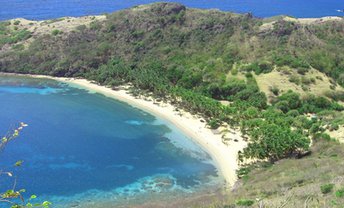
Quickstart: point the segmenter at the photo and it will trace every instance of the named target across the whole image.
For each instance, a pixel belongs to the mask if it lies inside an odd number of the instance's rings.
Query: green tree
[[[286,106],[282,108],[293,109],[298,109],[302,104],[299,94],[295,93],[290,90],[286,93],[285,93],[278,97],[278,101],[284,101],[286,102],[282,105],[284,106]]]
[[[308,150],[310,142],[310,140],[297,131],[291,130],[289,126],[282,126],[262,120],[255,120],[248,121],[245,127],[249,129],[247,132],[250,137],[250,141],[248,145],[241,154],[239,158],[249,158],[268,159],[272,162],[276,161],[283,158],[292,156],[292,155],[301,153]]]

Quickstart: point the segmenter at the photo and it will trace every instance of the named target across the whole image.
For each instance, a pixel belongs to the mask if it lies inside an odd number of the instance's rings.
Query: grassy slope
[[[280,93],[288,92],[286,91],[291,90],[298,93],[302,96],[306,96],[308,94],[312,94],[320,96],[323,96],[330,92],[344,92],[343,88],[341,86],[337,86],[333,89],[332,79],[317,70],[310,70],[304,75],[300,75],[296,72],[287,67],[287,70],[282,71],[282,70],[279,71],[275,70],[269,73],[257,75],[256,78],[259,88],[269,97],[277,97],[271,92],[271,88],[275,87],[279,89]],[[292,78],[296,77],[296,81],[293,82]]]
[[[338,190],[344,188],[344,162],[342,158],[344,157],[344,146],[335,142],[323,141],[318,141],[312,148],[312,155],[299,159],[285,159],[272,166],[263,167],[255,169],[246,177],[241,180],[235,190],[229,195],[227,205],[235,204],[240,199],[250,199],[254,200],[258,199],[262,202],[255,202],[255,207],[264,203],[265,207],[337,207],[342,208],[344,203],[344,197],[337,197],[335,193]],[[332,183],[335,185],[331,193],[323,194],[319,188],[323,185]]]

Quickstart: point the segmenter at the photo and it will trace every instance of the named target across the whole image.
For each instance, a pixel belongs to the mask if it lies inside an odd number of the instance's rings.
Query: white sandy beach
[[[231,138],[224,144],[221,133],[215,133],[210,129],[206,127],[206,123],[202,122],[200,118],[192,115],[191,114],[180,110],[176,111],[174,106],[166,103],[160,103],[158,104],[151,100],[137,98],[129,94],[127,90],[114,90],[110,88],[92,83],[85,79],[63,78],[39,75],[28,75],[37,78],[48,78],[71,84],[73,84],[84,88],[127,103],[168,121],[172,123],[201,146],[207,151],[215,162],[220,172],[223,176],[227,183],[227,187],[232,187],[237,180],[236,171],[238,168],[238,151],[243,149],[247,144],[240,135],[241,135],[239,131],[231,129],[226,135],[227,138]]]

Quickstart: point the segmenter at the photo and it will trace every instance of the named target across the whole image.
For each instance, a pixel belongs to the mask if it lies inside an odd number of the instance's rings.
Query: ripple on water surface
[[[79,206],[84,207],[91,206],[101,202],[113,205],[123,203],[130,203],[158,198],[184,197],[202,190],[208,187],[218,187],[223,181],[208,154],[180,131],[172,124],[126,104],[89,91],[50,80],[11,76],[0,76],[0,136],[6,133],[10,127],[22,121],[30,124],[21,134],[20,138],[11,143],[1,154],[1,168],[14,171],[18,177],[17,187],[27,189],[26,195],[34,194],[39,195],[38,199],[50,200],[54,203],[54,207]],[[13,164],[18,160],[24,160],[23,167],[13,169]],[[0,181],[0,187],[8,187],[12,186],[12,181]]]

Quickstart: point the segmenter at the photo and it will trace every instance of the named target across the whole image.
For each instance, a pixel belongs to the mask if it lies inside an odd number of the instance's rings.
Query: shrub
[[[300,79],[299,76],[295,75],[291,75],[289,78],[289,81],[296,84],[297,85],[301,84],[300,83]]]
[[[309,68],[309,63],[308,65],[305,61],[295,57],[290,54],[275,54],[273,57],[273,63],[277,65],[278,66],[289,66],[293,68],[297,68],[299,70],[297,71],[303,72],[303,69],[305,72],[305,69]]]
[[[315,95],[310,95],[303,100],[303,105],[301,110],[305,113],[309,113],[308,112],[312,113],[316,113],[320,112],[324,110],[334,110],[339,111],[343,110],[343,106],[335,102],[332,102],[328,99],[324,97],[314,96]]]
[[[11,37],[1,39],[0,37],[0,45],[3,44],[9,43],[12,44],[17,43],[17,42],[25,40],[31,37],[31,32],[25,29],[18,31],[14,32]]]
[[[102,26],[100,22],[96,20],[90,23],[90,29],[93,30],[100,30]]]
[[[248,72],[257,71],[259,67],[257,63],[252,63],[248,65],[245,65],[243,68],[244,71]]]
[[[285,113],[286,113],[290,110],[288,102],[284,100],[283,100],[281,101],[280,101],[275,104],[275,108],[279,109],[280,110]]]
[[[278,97],[278,101],[286,101],[287,105],[289,109],[297,109],[302,106],[302,102],[300,98],[299,94],[296,93],[290,90],[290,91],[287,92]]]
[[[271,63],[267,62],[263,62],[259,63],[255,62],[256,63],[252,63],[244,67],[243,69],[248,72],[255,72],[255,74],[260,75],[258,74],[264,73],[268,73],[272,71],[273,69],[273,65]]]
[[[248,78],[252,78],[253,76],[251,72],[249,72],[245,74],[245,77]]]
[[[245,199],[241,199],[237,201],[236,204],[240,206],[251,206],[255,203],[254,202],[253,200]]]
[[[308,72],[308,68],[306,68],[300,67],[302,68],[298,68],[297,71],[299,74],[304,75]]]
[[[211,129],[217,129],[220,125],[219,121],[215,119],[213,119],[209,121],[208,124],[209,125]]]
[[[316,76],[316,79],[323,81],[323,78],[320,76]]]
[[[330,131],[337,131],[339,129],[339,125],[336,123],[332,123],[329,128]]]
[[[282,74],[287,75],[291,75],[291,69],[287,66],[281,66],[283,67],[278,67],[277,70],[279,72]]]
[[[287,114],[287,116],[296,117],[300,115],[300,113],[296,110],[290,110]]]
[[[342,91],[328,91],[325,93],[326,97],[330,98],[336,101],[343,101],[344,103],[344,92]]]
[[[273,69],[273,65],[271,63],[267,62],[263,62],[258,64],[259,68],[259,72],[258,73],[268,73],[272,71]],[[257,73],[257,71],[255,72]]]
[[[305,91],[309,91],[309,88],[305,85],[301,85],[302,90]]]
[[[81,31],[85,31],[87,29],[86,25],[80,25],[76,27],[77,30],[83,32]]]
[[[238,73],[238,69],[237,68],[233,68],[231,71],[232,76],[233,75],[237,75]]]
[[[279,94],[279,88],[275,86],[274,86],[270,88],[270,91],[276,96],[280,95]]]
[[[320,124],[321,123],[314,123],[311,127],[309,131],[310,133],[315,134],[319,132],[322,132],[323,130],[323,129]]]
[[[318,140],[323,139],[321,140],[331,141],[332,139],[328,134],[324,133],[316,133],[313,137],[314,140]]]
[[[334,184],[325,184],[321,186],[320,185],[320,189],[323,194],[327,194],[331,192],[332,192],[333,188],[334,188]]]
[[[13,24],[15,25],[19,25],[20,23],[19,19],[18,21],[17,19],[16,22],[15,20]]]
[[[302,77],[301,79],[301,83],[305,85],[310,85],[312,82],[310,78],[306,77]]]
[[[248,175],[250,173],[251,169],[250,167],[242,167],[236,171],[236,175],[237,173],[238,178],[243,178],[243,177]]]
[[[313,78],[310,78],[311,83],[313,84],[317,83],[316,82],[315,78],[311,77]]]
[[[15,44],[17,45],[13,45],[12,48],[13,49],[19,51],[26,49],[24,48],[26,47],[22,44]]]
[[[338,190],[335,192],[336,197],[340,197],[340,198],[344,197],[344,188],[342,188]]]
[[[55,29],[52,31],[52,35],[55,36],[56,36],[63,33],[63,32],[57,29]]]

